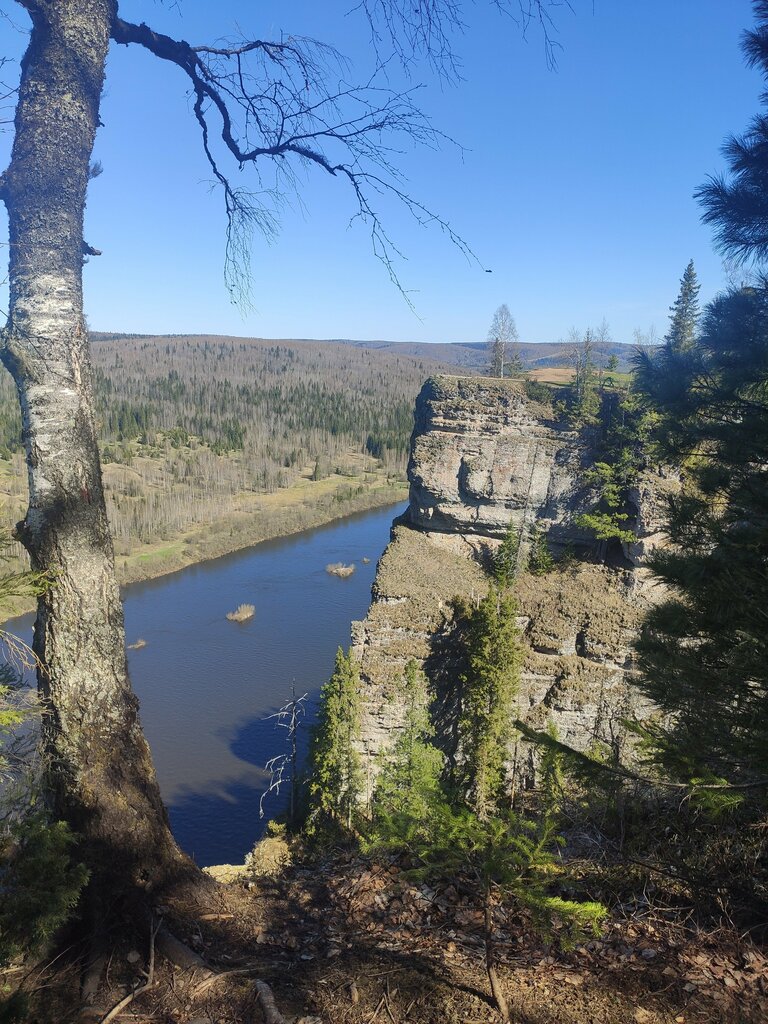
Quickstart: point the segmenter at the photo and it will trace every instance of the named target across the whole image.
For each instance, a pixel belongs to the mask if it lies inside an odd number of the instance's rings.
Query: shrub
[[[254,617],[255,613],[255,606],[252,604],[240,604],[235,611],[229,612],[227,613],[226,618],[231,621],[240,622],[246,621]]]

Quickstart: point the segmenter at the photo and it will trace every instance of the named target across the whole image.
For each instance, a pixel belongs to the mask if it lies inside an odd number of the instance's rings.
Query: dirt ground
[[[219,973],[214,979],[173,968],[158,955],[152,986],[112,1019],[139,1024],[260,1024],[264,1019],[254,991],[256,978],[268,982],[284,1019],[294,1024],[494,1024],[500,1019],[490,998],[484,967],[480,912],[452,884],[433,887],[408,881],[396,864],[373,865],[359,858],[349,858],[324,869],[299,865],[282,869],[280,876],[252,881],[240,877],[159,909],[173,931]],[[515,1024],[764,1024],[768,1019],[768,959],[762,950],[726,931],[704,933],[681,922],[678,914],[639,904],[611,917],[601,936],[568,952],[542,944],[524,914],[512,908],[497,908],[495,921],[500,973]],[[76,1020],[77,975],[60,961],[52,969],[37,972],[30,981],[35,1024],[67,1024]],[[144,944],[135,942],[112,951],[98,1005],[88,1019],[100,1021],[134,987],[145,984],[149,935]]]

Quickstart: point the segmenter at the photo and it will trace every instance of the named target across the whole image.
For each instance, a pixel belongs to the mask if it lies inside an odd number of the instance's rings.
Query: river
[[[377,561],[387,543],[392,520],[402,505],[357,514],[300,534],[261,543],[252,548],[124,589],[127,642],[146,641],[146,646],[128,651],[130,674],[141,703],[142,719],[177,842],[201,865],[241,862],[269,819],[287,807],[287,788],[265,800],[266,818],[259,820],[259,800],[269,781],[263,766],[269,758],[287,751],[286,732],[268,717],[290,698],[293,681],[298,695],[309,693],[306,719],[299,731],[301,751],[306,751],[309,724],[314,718],[320,688],[332,672],[337,646],[348,646],[351,620],[365,617]],[[227,620],[225,614],[243,603],[255,604],[255,617],[241,624]],[[354,563],[357,571],[346,579],[327,574],[325,566],[334,562]],[[8,623],[8,628],[26,637],[31,635],[32,615]]]

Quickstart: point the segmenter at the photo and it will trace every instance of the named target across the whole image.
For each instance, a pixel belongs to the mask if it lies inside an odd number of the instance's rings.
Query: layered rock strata
[[[362,671],[364,714],[362,748],[371,781],[376,777],[381,753],[391,747],[403,722],[398,686],[407,662],[413,658],[423,665],[439,698],[454,684],[451,644],[452,598],[480,598],[489,588],[488,564],[510,525],[524,547],[534,523],[546,532],[552,548],[572,549],[581,554],[542,577],[521,572],[516,585],[526,656],[516,715],[538,729],[554,723],[562,739],[583,750],[598,740],[613,746],[622,743],[621,720],[635,708],[638,698],[631,685],[632,660],[631,645],[643,612],[655,595],[640,561],[658,537],[660,509],[655,477],[648,473],[634,493],[638,539],[613,568],[596,562],[589,537],[575,525],[573,518],[595,501],[582,476],[591,459],[588,440],[558,423],[550,408],[529,400],[520,382],[472,378],[440,377],[427,381],[417,401],[409,467],[410,501],[407,511],[393,525],[391,541],[379,562],[367,619],[353,624],[352,643]],[[531,752],[521,747],[510,751],[510,766],[528,778],[534,770]]]

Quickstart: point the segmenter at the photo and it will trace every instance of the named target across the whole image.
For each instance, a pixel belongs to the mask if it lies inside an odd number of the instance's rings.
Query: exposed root
[[[216,972],[211,969],[202,957],[197,954],[188,946],[177,938],[163,926],[157,933],[157,948],[164,957],[174,965],[184,970],[193,972],[203,980],[216,977]]]
[[[100,1024],[107,1024],[118,1016],[135,998],[153,987],[154,983],[155,953],[155,948],[156,938],[160,925],[152,927],[150,935],[149,963],[147,977],[147,982],[130,993],[118,1003],[101,1019]]]
[[[278,1010],[276,1006],[273,994],[269,986],[261,980],[257,980],[255,983],[257,994],[264,1018],[265,1024],[287,1024],[286,1020]]]

